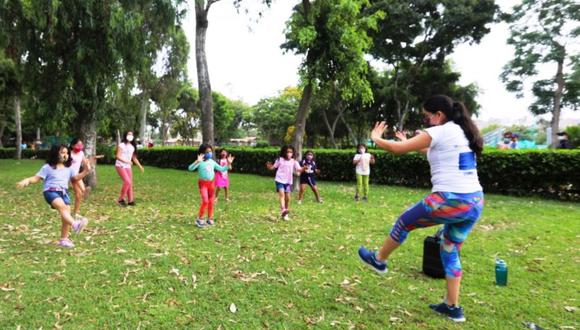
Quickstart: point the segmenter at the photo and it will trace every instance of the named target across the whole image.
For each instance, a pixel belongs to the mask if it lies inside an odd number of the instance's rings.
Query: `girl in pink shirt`
[[[286,145],[281,148],[279,157],[274,164],[267,162],[266,165],[269,170],[277,169],[275,178],[276,190],[278,194],[280,203],[281,217],[285,220],[289,220],[288,213],[289,215],[289,205],[291,196],[294,172],[300,173],[304,170],[294,158],[294,147]]]
[[[83,142],[78,138],[73,138],[70,144],[69,150],[71,150],[71,158],[72,160],[71,167],[75,173],[79,173],[82,164],[85,158]],[[71,184],[74,192],[75,197],[74,208],[72,213],[73,217],[77,217],[80,209],[81,203],[83,201],[85,192],[85,186],[83,180],[71,180]]]

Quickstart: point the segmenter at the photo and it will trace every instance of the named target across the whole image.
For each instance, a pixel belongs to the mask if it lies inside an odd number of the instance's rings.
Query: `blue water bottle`
[[[496,285],[501,286],[507,286],[507,282],[508,270],[507,265],[505,261],[500,259],[496,259],[495,269],[496,281]]]

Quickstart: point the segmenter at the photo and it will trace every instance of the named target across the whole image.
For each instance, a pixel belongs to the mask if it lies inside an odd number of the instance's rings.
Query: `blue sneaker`
[[[465,322],[466,320],[462,307],[450,306],[449,306],[445,303],[441,303],[439,304],[430,304],[429,307],[436,312],[440,314],[445,315],[455,322]]]
[[[214,221],[213,219],[209,218],[208,218],[206,222],[207,225],[209,226],[213,226],[215,222]]]
[[[378,261],[375,256],[375,251],[372,251],[367,249],[363,246],[361,246],[358,251],[359,256],[362,261],[378,273],[380,274],[384,274],[388,271],[387,266],[387,262],[385,261]]]
[[[202,228],[206,226],[206,221],[201,218],[197,218],[195,222],[196,226],[200,228]]]

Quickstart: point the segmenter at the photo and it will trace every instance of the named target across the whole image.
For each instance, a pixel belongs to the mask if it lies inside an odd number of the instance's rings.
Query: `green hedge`
[[[536,195],[568,200],[580,201],[580,150],[560,150],[556,151],[486,151],[478,163],[478,173],[485,191],[513,195]],[[426,188],[431,186],[429,166],[424,155],[415,153],[399,156],[381,151],[372,150],[378,161],[372,168],[371,182],[375,183]],[[317,162],[321,170],[319,180],[336,181],[355,181],[352,160],[355,151],[327,149],[315,150]],[[196,148],[177,147],[175,148],[158,148],[139,150],[139,159],[145,165],[167,168],[184,169],[196,159]],[[273,162],[277,157],[279,149],[267,148],[227,148],[236,158],[233,171],[235,172],[274,176],[273,172],[267,170],[264,164],[268,161]],[[113,149],[106,147],[98,147],[99,153],[107,155],[100,163],[110,163],[114,161]],[[46,158],[46,151],[24,150],[24,157],[31,157]],[[11,158],[14,154],[14,149],[0,149],[0,158]]]

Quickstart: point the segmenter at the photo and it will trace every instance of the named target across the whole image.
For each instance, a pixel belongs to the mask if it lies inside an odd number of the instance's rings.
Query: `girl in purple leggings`
[[[429,128],[409,140],[401,133],[397,134],[401,142],[388,141],[381,138],[387,127],[385,122],[376,124],[371,134],[372,139],[378,147],[396,154],[402,154],[413,151],[425,152],[431,168],[432,193],[406,211],[399,217],[379,251],[371,251],[362,246],[359,250],[359,255],[362,261],[380,274],[387,272],[387,260],[391,253],[403,243],[411,230],[437,225],[443,225],[442,232],[443,236],[440,251],[446,276],[447,294],[445,301],[439,304],[433,304],[429,306],[434,311],[447,316],[455,322],[465,322],[464,310],[459,305],[459,293],[462,271],[459,254],[460,248],[482,213],[484,201],[482,189],[478,179],[476,164],[476,159],[482,152],[483,142],[478,130],[463,104],[443,95],[436,95],[428,99],[423,105],[424,122]]]

